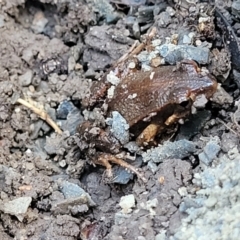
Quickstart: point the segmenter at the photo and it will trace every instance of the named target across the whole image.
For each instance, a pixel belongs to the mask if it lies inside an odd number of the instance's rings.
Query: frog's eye
[[[180,106],[181,106],[185,108],[188,106],[189,106],[190,102],[190,100],[187,100],[182,102],[181,101]]]

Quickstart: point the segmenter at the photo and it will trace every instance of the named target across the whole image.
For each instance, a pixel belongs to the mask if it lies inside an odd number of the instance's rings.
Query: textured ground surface
[[[104,239],[108,240],[135,239],[139,240],[190,239],[240,239],[239,209],[240,205],[240,169],[239,138],[240,130],[239,83],[240,75],[235,57],[230,61],[231,48],[221,43],[228,41],[226,34],[216,24],[211,5],[203,1],[149,1],[65,0],[61,1],[45,0],[36,1],[14,0],[1,0],[0,5],[0,238],[5,240],[16,239],[48,239],[69,240],[78,239],[87,240]],[[138,57],[145,69],[156,59],[156,51],[162,53],[167,63],[173,63],[180,58],[191,58],[206,66],[222,85],[226,92],[222,89],[206,106],[200,101],[201,109],[184,124],[180,126],[171,139],[172,143],[162,141],[156,149],[145,151],[135,151],[133,142],[131,156],[138,156],[132,164],[138,166],[142,164],[141,171],[147,179],[146,185],[130,173],[119,167],[114,167],[115,182],[107,184],[104,180],[104,167],[90,165],[82,152],[84,147],[75,128],[85,119],[89,119],[100,125],[106,125],[100,108],[85,109],[82,101],[89,93],[92,82],[97,80],[107,68],[128,51],[136,39],[138,39],[152,26],[156,26],[157,34],[153,43],[155,52],[150,53],[142,52]],[[217,5],[235,31],[236,35],[240,37],[239,10],[240,1],[217,1]],[[20,98],[24,99],[47,112],[63,129],[63,135],[56,134],[49,125],[29,109],[16,102]],[[172,43],[177,44],[178,48],[171,52]],[[166,46],[170,49],[170,53],[166,54]]]

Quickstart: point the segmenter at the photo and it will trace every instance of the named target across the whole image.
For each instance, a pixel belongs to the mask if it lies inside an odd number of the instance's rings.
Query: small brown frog
[[[107,91],[112,85],[108,82],[104,85],[106,78],[92,86],[92,90],[91,95],[88,99],[89,105],[94,105],[105,96],[104,102],[109,106],[105,115],[110,116],[113,111],[119,112],[125,119],[129,125],[132,138],[136,138],[136,142],[140,145],[148,145],[153,142],[156,135],[160,134],[169,126],[188,116],[191,112],[191,107],[198,96],[203,95],[208,99],[214,94],[217,88],[217,83],[214,77],[208,73],[202,71],[194,61],[184,60],[177,66],[163,66],[153,69],[152,71],[144,72],[140,70],[128,70],[127,75],[122,78],[116,85],[112,95],[106,97]],[[129,164],[114,155],[121,151],[121,145],[111,134],[108,128],[105,131],[86,122],[80,126],[80,132],[82,137],[88,144],[96,146],[94,151],[88,149],[87,157],[94,159],[94,163],[103,165],[107,167],[108,176],[111,176],[111,166],[109,162],[115,163],[129,169],[134,172],[141,178],[145,180],[141,173]],[[117,76],[124,76],[117,71]]]

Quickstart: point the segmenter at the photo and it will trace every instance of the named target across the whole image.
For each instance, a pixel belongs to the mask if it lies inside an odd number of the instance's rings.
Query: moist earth
[[[107,240],[136,239],[140,240],[187,239],[240,239],[239,203],[240,177],[239,157],[240,105],[239,79],[240,75],[235,54],[239,51],[237,43],[240,33],[239,12],[239,1],[215,1],[215,5],[234,35],[234,41],[230,41],[224,23],[217,22],[212,1],[130,1],[90,0],[82,1],[68,0],[58,1],[48,0],[30,1],[2,0],[0,4],[0,177],[0,238],[5,240],[16,239],[55,239],[72,240],[77,239],[88,240],[103,239]],[[98,80],[110,66],[127,53],[136,40],[144,42],[144,36],[151,27],[156,27],[157,33],[151,44],[156,51],[142,51],[137,57],[143,69],[149,70],[151,65],[174,64],[185,58],[194,60],[210,71],[222,85],[207,104],[204,99],[200,99],[196,105],[198,111],[178,126],[172,137],[164,138],[156,148],[146,150],[138,148],[134,142],[126,143],[125,148],[129,153],[129,163],[139,168],[147,180],[145,184],[130,172],[118,166],[114,166],[113,170],[115,177],[112,182],[104,182],[105,170],[102,166],[96,166],[87,160],[81,150],[85,148],[76,129],[85,120],[90,120],[105,128],[106,122],[100,106],[90,109],[84,107],[83,101],[90,93],[90,88],[93,82]],[[20,98],[45,111],[62,129],[63,133],[58,135],[36,112],[18,103]]]

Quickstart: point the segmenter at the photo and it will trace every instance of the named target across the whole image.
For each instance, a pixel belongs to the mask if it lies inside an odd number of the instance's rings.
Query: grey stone
[[[122,212],[126,214],[126,213],[130,213],[132,212],[132,208],[136,207],[135,206],[135,198],[133,194],[131,194],[121,197],[119,204],[119,205],[122,209]]]
[[[157,22],[160,27],[166,27],[170,24],[172,20],[170,14],[167,12],[163,12],[159,14],[158,18],[158,22]]]
[[[237,1],[233,1],[232,6],[232,13],[237,16],[240,17],[240,1],[238,0]]]
[[[203,149],[203,153],[202,151],[198,156],[200,161],[204,163],[206,165],[210,165],[215,158],[216,160],[217,155],[219,152],[221,148],[215,139],[214,140],[210,140]]]
[[[129,142],[129,130],[128,132],[129,127],[128,123],[126,121],[121,115],[121,114],[116,111],[113,111],[112,114],[112,120],[111,127],[111,131],[115,138],[118,139],[121,143],[122,144],[127,144],[125,143]]]
[[[191,44],[192,40],[192,37],[191,39],[188,35],[184,35],[182,40],[183,44]]]
[[[155,240],[166,240],[167,238],[166,234],[166,230],[163,230],[163,231],[155,236]]]
[[[70,72],[74,70],[76,63],[74,56],[70,56],[68,59],[68,71]]]
[[[196,151],[196,147],[194,143],[190,141],[184,139],[179,141],[171,142],[165,142],[164,144],[157,147],[149,150],[146,152],[142,154],[143,158],[143,161],[146,162],[152,161],[156,163],[158,163],[162,162],[167,159],[181,159],[186,157],[189,156]]]
[[[152,173],[156,173],[158,169],[158,167],[153,161],[149,161],[147,165],[149,169],[150,169]]]
[[[60,185],[60,191],[63,193],[65,198],[69,198],[82,196],[83,194],[86,195],[87,193],[80,187],[76,184],[66,181],[63,181]]]
[[[16,216],[20,222],[22,222],[30,204],[32,200],[32,198],[30,197],[20,197],[11,201],[6,202],[2,202],[0,205],[0,210],[4,212],[5,213]]]
[[[26,87],[30,85],[33,77],[33,72],[31,70],[27,70],[29,71],[25,71],[27,72],[23,74],[24,75],[19,76],[19,81],[21,85],[21,86]]]
[[[231,104],[233,101],[233,97],[228,93],[219,85],[216,92],[214,94],[211,99],[211,101],[220,105],[229,104]]]
[[[55,203],[53,203],[51,210],[54,214],[58,215],[59,214],[68,214],[72,212],[72,209],[74,213],[76,210],[76,206],[80,206],[85,205],[89,207],[97,206],[96,205],[91,199],[91,202],[89,198],[87,195],[83,195],[79,197],[73,197],[63,200],[58,201]],[[84,207],[84,211],[87,211],[86,207]]]
[[[82,116],[80,111],[78,109],[74,109],[76,110],[71,111],[67,118],[67,120],[63,123],[61,128],[65,131],[69,131],[70,135],[72,135],[76,133],[77,129],[77,128],[81,122],[85,121],[84,120],[83,116]]]
[[[220,239],[225,240],[230,239],[234,240],[239,238],[239,227],[239,209],[240,205],[239,196],[240,185],[239,162],[239,154],[238,152],[232,160],[225,154],[221,155],[218,159],[214,167],[205,167],[204,171],[194,175],[193,184],[196,180],[198,183],[197,187],[200,189],[189,196],[189,204],[185,205],[184,207],[180,206],[180,210],[182,210],[188,214],[186,218],[182,220],[182,224],[175,234],[170,240],[201,239]],[[186,200],[184,200],[185,204]]]
[[[114,9],[112,5],[106,0],[100,0],[102,1],[96,0],[91,0],[90,3],[91,4],[92,4],[95,11],[98,12],[99,15],[105,18],[107,24],[110,24],[116,22],[119,18],[120,17],[118,13],[114,11]]]
[[[120,166],[114,166],[113,169],[113,174],[114,178],[112,182],[115,183],[122,184],[126,184],[131,180],[133,179],[134,175],[132,172]],[[129,163],[136,168],[140,167],[142,164],[142,157],[138,156],[140,157],[136,157],[134,161],[129,161],[126,159],[128,162]]]
[[[43,12],[42,11],[38,11],[34,16],[33,22],[32,23],[31,28],[36,34],[41,33],[45,30],[44,29],[48,22],[48,21],[47,17],[46,19]]]
[[[128,143],[124,145],[124,149],[125,147],[129,152],[134,153],[140,153],[141,151],[140,147],[139,147],[135,141],[132,141],[128,142]]]
[[[74,109],[76,108],[71,101],[65,100],[64,101],[60,103],[56,111],[56,117],[59,119],[67,119],[68,114]]]
[[[239,139],[237,135],[231,132],[224,132],[222,136],[221,145],[221,147],[222,151],[227,152],[234,148],[234,147],[239,145]]]
[[[165,61],[170,64],[175,64],[180,61],[184,59],[188,59],[196,61],[201,64],[208,64],[209,62],[209,58],[210,52],[208,48],[204,47],[197,47],[190,45],[180,45],[168,44],[164,44],[159,47],[155,48],[158,49],[161,56],[164,57]]]
[[[134,175],[133,173],[119,166],[117,166],[113,168],[113,175],[115,176],[113,180],[113,183],[123,184],[127,184],[129,181],[133,179]]]

